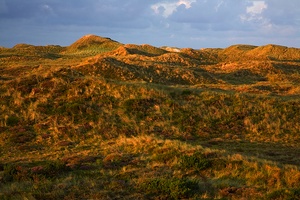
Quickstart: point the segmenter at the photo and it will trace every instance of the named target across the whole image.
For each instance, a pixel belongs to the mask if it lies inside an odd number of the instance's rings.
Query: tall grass
[[[84,57],[100,52],[102,48],[115,48],[116,43],[104,38],[80,41],[68,49],[60,47],[40,48],[47,53],[55,53],[56,57],[38,54],[39,47],[20,45],[12,49],[1,49],[0,80],[0,198],[7,199],[158,199],[299,199],[300,174],[299,169],[299,154],[300,106],[297,62],[293,61],[252,60],[248,62],[234,57],[230,63],[231,52],[244,51],[244,55],[257,49],[252,46],[238,46],[225,50],[200,50],[184,49],[179,53],[172,53],[146,45],[125,45],[120,49],[85,59]],[[106,47],[100,45],[99,40],[109,42]],[[34,50],[36,58],[28,57]],[[127,51],[121,55],[115,53],[121,51]],[[226,57],[219,56],[226,52]]]

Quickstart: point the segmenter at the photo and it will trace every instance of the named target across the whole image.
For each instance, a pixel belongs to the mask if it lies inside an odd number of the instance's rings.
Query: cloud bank
[[[90,33],[112,38],[124,43],[147,43],[157,46],[167,45],[171,46],[199,48],[204,47],[224,47],[238,43],[261,45],[272,43],[300,47],[300,9],[298,0],[170,0],[153,0],[149,1],[131,0],[124,1],[118,0],[41,0],[0,0],[0,46],[12,46],[18,43],[28,43],[38,45],[54,44],[69,45],[83,35]]]
[[[173,14],[173,13],[177,11],[177,8],[183,5],[187,9],[191,8],[191,4],[197,1],[195,0],[178,0],[180,1],[170,2],[163,2],[157,3],[151,6],[151,7],[155,13],[156,14],[160,14],[164,17],[166,18]]]

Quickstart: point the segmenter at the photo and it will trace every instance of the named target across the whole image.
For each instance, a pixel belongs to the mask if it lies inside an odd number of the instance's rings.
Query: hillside
[[[300,49],[273,45],[260,46],[244,45],[235,45],[222,49],[199,49],[167,47],[156,47],[149,45],[123,44],[108,38],[88,34],[65,48],[57,45],[39,46],[19,44],[11,48],[0,48],[0,199],[300,199],[300,134]]]
[[[120,44],[120,43],[110,39],[111,38],[106,38],[94,35],[86,35],[81,38],[69,46],[64,53],[64,54],[69,55],[69,54],[78,56],[82,55],[84,56],[88,55],[101,53],[113,50],[117,48],[123,44]]]

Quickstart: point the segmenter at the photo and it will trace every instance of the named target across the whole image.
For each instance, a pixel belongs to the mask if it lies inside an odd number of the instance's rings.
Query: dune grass
[[[91,51],[91,45],[101,49],[103,42],[115,42],[106,38],[99,38],[92,36],[78,41],[71,48],[83,54],[79,55],[65,53],[68,47],[38,47],[56,55],[52,57],[42,54],[27,59],[35,47],[26,45],[19,45],[11,49],[0,48],[0,85],[0,199],[300,199],[299,143],[300,135],[299,63],[292,57],[289,61],[275,60],[249,60],[237,59],[229,52],[244,51],[246,55],[260,47],[248,46],[234,46],[227,50],[213,49],[200,50],[184,49],[176,53],[167,51],[146,45],[126,45],[119,49],[102,53],[97,49],[97,57],[91,53],[85,54],[83,50]],[[219,52],[226,52],[226,60],[221,56]]]

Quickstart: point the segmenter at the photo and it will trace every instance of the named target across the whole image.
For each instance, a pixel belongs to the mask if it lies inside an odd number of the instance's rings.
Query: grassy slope
[[[273,46],[257,47],[242,45],[233,46],[226,49],[207,49],[201,50],[183,49],[178,53],[170,52],[147,45],[122,45],[112,40],[95,36],[89,36],[82,38],[69,47],[50,46],[46,47],[38,47],[27,45],[18,45],[11,49],[0,48],[0,100],[1,104],[0,121],[0,197],[6,199],[146,199],[182,199],[242,199],[293,199],[300,198],[299,143],[300,117],[300,75],[298,49],[293,49],[292,57],[277,56],[276,52],[282,55],[282,47]],[[262,52],[257,53],[259,49],[268,49]],[[272,60],[267,56],[272,52]],[[106,50],[103,54],[104,42]]]

